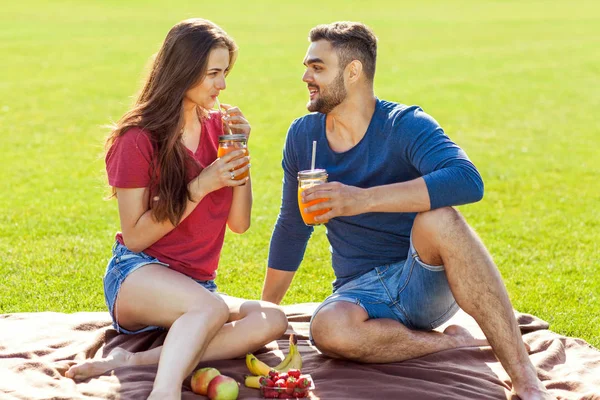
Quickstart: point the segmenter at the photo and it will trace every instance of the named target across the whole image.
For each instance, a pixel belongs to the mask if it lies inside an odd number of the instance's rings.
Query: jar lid
[[[219,141],[246,141],[247,139],[246,135],[242,134],[230,134],[226,135],[220,135],[219,137]]]
[[[307,170],[299,171],[297,175],[298,179],[314,179],[318,178],[327,177],[328,175],[326,170],[324,169],[315,169],[313,170]]]

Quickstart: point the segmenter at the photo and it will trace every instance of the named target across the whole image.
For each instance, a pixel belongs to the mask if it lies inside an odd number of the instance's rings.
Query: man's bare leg
[[[422,261],[432,265],[444,265],[451,290],[459,306],[476,320],[484,333],[497,357],[511,378],[514,390],[523,400],[552,398],[537,377],[535,368],[529,359],[508,295],[498,270],[481,241],[459,213],[450,207],[418,214],[413,229],[413,243]],[[379,362],[400,361],[459,346],[456,341],[469,342],[460,332],[458,337],[434,332],[421,332],[411,331],[399,324],[389,320],[365,320],[365,311],[355,311],[348,314],[347,306],[337,302],[323,308],[314,318],[312,329],[314,341],[326,353],[366,362]],[[343,317],[350,326],[343,327],[340,323]],[[340,315],[340,307],[346,309],[346,315]]]
[[[237,358],[257,349],[269,342],[277,339],[284,334],[288,324],[285,315],[276,305],[266,302],[244,300],[227,296],[223,297],[230,310],[230,321],[221,328],[208,345],[200,361],[206,361]],[[78,380],[82,380],[92,376],[96,376],[119,367],[130,366],[151,365],[158,364],[163,345],[153,349],[141,352],[133,353],[118,347],[114,349],[105,358],[98,360],[87,360],[72,366],[67,372],[65,376]]]

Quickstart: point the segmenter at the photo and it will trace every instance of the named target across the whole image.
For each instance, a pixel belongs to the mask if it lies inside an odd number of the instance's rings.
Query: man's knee
[[[413,235],[415,234],[423,233],[430,237],[439,233],[465,224],[465,221],[459,211],[452,207],[443,207],[434,210],[418,213],[415,219],[413,229]]]
[[[363,309],[359,306],[348,302],[338,301],[324,306],[315,316],[311,324],[311,334],[316,347],[324,354],[336,358],[344,358],[354,360],[359,360],[363,353],[361,348],[358,344],[356,335],[360,324],[364,322],[368,317]]]

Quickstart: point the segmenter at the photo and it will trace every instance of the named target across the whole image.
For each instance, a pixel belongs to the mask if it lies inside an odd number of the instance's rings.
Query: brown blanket
[[[99,312],[67,314],[46,312],[0,315],[0,399],[145,399],[151,389],[157,366],[120,368],[101,376],[77,383],[64,377],[64,367],[72,360],[101,357],[118,345],[135,352],[161,345],[165,334],[157,332],[130,336],[119,335],[111,328],[108,314]],[[316,303],[307,303],[284,307],[291,323],[286,336],[269,344],[254,354],[270,365],[276,365],[288,348],[287,334],[294,332],[299,336],[299,348],[304,360],[303,371],[312,375],[316,386],[310,398],[331,400],[340,399],[510,399],[510,382],[488,346],[444,351],[401,363],[367,365],[330,359],[321,355],[307,340],[309,318]],[[543,382],[558,399],[600,399],[600,352],[582,340],[561,336],[548,330],[548,324],[532,315],[517,314],[525,340],[531,347],[531,357]],[[224,373],[243,383],[243,376],[248,373],[242,359],[207,363]],[[480,338],[481,333],[472,319],[461,311],[451,322],[466,326]],[[241,385],[240,399],[260,399],[258,390],[247,388]],[[190,392],[189,377],[184,384],[184,399],[202,398]]]

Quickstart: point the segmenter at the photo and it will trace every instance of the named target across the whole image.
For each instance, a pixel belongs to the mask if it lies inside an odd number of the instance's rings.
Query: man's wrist
[[[362,189],[363,191],[363,203],[365,208],[364,213],[373,212],[377,209],[377,200],[376,187],[371,187],[373,188],[368,188]]]

